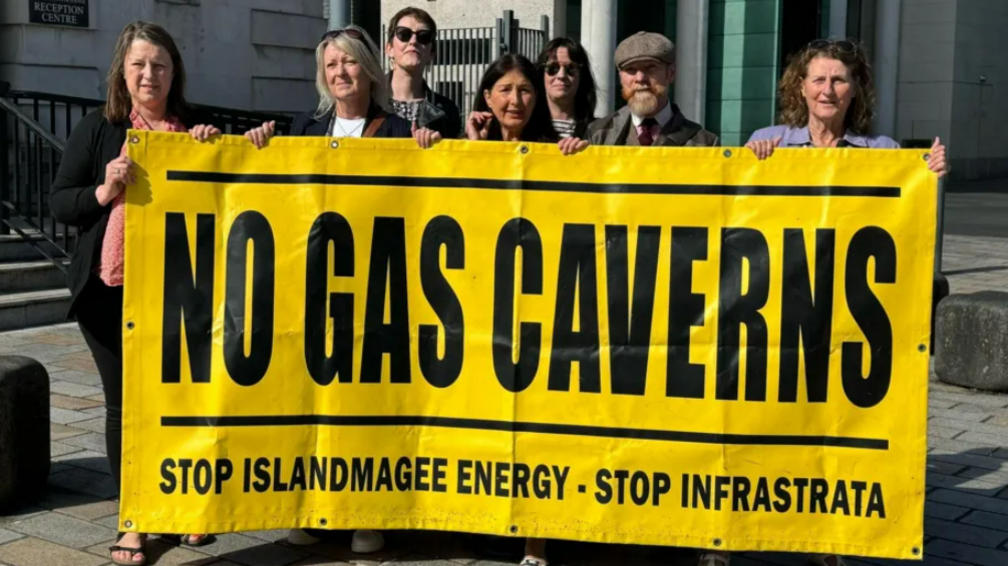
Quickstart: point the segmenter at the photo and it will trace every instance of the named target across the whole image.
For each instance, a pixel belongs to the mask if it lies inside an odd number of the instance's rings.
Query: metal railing
[[[34,247],[42,255],[62,270],[76,244],[75,229],[55,221],[49,209],[49,191],[64,151],[64,141],[72,129],[87,113],[102,106],[103,100],[27,91],[9,91],[7,83],[0,83],[0,235],[10,235],[12,231]],[[276,120],[278,132],[288,133],[293,119],[285,114],[251,112],[217,107],[195,105],[196,110],[207,114],[208,120],[228,134],[240,134],[267,120]]]
[[[75,244],[73,232],[66,226],[57,223],[51,215],[47,206],[49,189],[64,150],[64,143],[49,131],[23,113],[19,107],[8,99],[0,97],[0,192],[0,234],[9,235],[12,230],[58,268],[65,273],[65,263]]]
[[[499,55],[512,52],[521,54],[535,61],[548,40],[549,34],[549,16],[542,16],[539,29],[521,28],[519,20],[514,17],[513,11],[507,10],[494,26],[486,27],[439,29],[435,44],[435,59],[425,72],[424,77],[431,89],[451,99],[458,107],[464,117],[471,111],[473,102],[483,72]],[[387,42],[389,30],[383,24],[381,42]],[[383,58],[383,67],[386,72],[390,70],[390,61]]]

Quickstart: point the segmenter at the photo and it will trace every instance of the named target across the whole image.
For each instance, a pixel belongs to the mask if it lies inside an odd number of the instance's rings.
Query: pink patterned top
[[[96,270],[101,280],[108,286],[122,286],[124,281],[124,261],[125,189],[114,199],[112,209],[108,221],[102,244],[100,262]],[[129,116],[133,129],[142,130],[149,130],[153,129],[145,119],[134,109]],[[167,131],[176,132],[187,132],[185,126],[175,117],[166,118]],[[127,151],[127,146],[124,142],[121,155],[125,155]]]

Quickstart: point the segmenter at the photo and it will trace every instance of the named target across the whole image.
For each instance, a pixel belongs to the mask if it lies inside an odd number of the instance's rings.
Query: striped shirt
[[[576,125],[575,121],[571,120],[559,120],[555,119],[551,121],[554,129],[561,139],[574,136]]]

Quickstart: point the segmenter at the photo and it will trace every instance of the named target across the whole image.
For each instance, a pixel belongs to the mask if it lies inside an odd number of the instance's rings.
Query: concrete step
[[[4,263],[0,263],[0,294],[7,293],[13,293],[62,288],[66,283],[66,276],[54,264],[47,260],[36,261]],[[65,267],[68,262],[64,262]]]
[[[68,289],[63,288],[16,293],[11,293],[0,295],[0,332],[59,323],[64,322],[70,302],[70,293]]]
[[[32,243],[36,244],[53,257],[59,257],[63,255],[57,248],[36,234],[28,234],[32,242],[27,241],[17,234],[0,235],[0,263],[19,262],[42,260],[46,258]],[[57,242],[61,243],[61,235]]]

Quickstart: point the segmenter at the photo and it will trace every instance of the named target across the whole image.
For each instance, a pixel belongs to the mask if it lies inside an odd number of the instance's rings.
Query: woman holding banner
[[[162,27],[144,22],[134,22],[125,27],[118,39],[108,77],[107,101],[103,109],[87,115],[73,130],[51,188],[50,207],[56,220],[78,228],[79,241],[68,271],[68,282],[71,292],[70,316],[75,316],[101,377],[106,403],[106,432],[107,454],[112,477],[118,486],[120,479],[122,445],[122,325],[125,210],[125,189],[134,182],[132,163],[126,155],[126,134],[128,129],[189,132],[193,138],[202,141],[219,134],[220,130],[199,120],[187,106],[184,95],[185,70],[181,56],[171,36]],[[110,548],[111,560],[119,565],[140,565],[146,563],[145,547],[146,535],[138,533],[120,533],[118,541]],[[186,535],[181,537],[182,544],[199,546],[209,542],[207,535]]]
[[[461,133],[461,115],[457,106],[448,98],[430,89],[422,76],[437,54],[436,47],[437,27],[429,13],[422,9],[408,6],[397,13],[390,19],[384,52],[391,62],[392,70],[387,74],[391,98],[391,108],[396,114],[419,127],[427,127],[450,139],[458,138]]]
[[[757,130],[746,145],[761,161],[769,158],[777,147],[896,149],[900,145],[889,137],[870,133],[876,98],[871,68],[864,51],[857,43],[845,40],[815,40],[792,58],[779,85],[781,108],[780,125]],[[929,169],[940,177],[948,173],[944,147],[936,137],[927,162]],[[729,553],[714,551],[701,555],[700,566],[729,566]],[[817,566],[846,566],[844,559],[836,554],[819,554],[810,556],[811,563]]]
[[[755,132],[746,145],[762,160],[771,156],[776,147],[838,147],[892,149],[899,148],[899,143],[887,137],[870,133],[874,113],[875,95],[872,72],[863,49],[852,41],[816,40],[792,58],[779,86],[781,106],[780,125],[761,129]],[[929,169],[942,177],[947,173],[946,148],[937,137],[931,149],[928,162]]]
[[[483,74],[471,112],[466,125],[466,138],[476,141],[516,141],[557,143],[562,153],[569,156],[588,148],[589,142],[574,136],[561,138],[553,127],[546,99],[544,81],[538,77],[535,66],[524,56],[516,54],[505,54],[493,62]]]
[[[357,26],[349,26],[342,29],[330,31],[323,35],[316,51],[317,72],[316,86],[320,99],[316,111],[296,116],[291,129],[291,135],[369,138],[404,138],[413,137],[422,148],[429,148],[443,137],[436,131],[426,127],[419,128],[389,110],[389,88],[381,69],[378,49],[366,32]],[[258,148],[264,147],[275,132],[275,123],[271,121],[249,131],[244,135]]]
[[[323,35],[316,51],[317,70],[316,86],[320,99],[316,111],[299,115],[292,124],[291,135],[371,138],[414,138],[421,147],[427,148],[441,139],[441,134],[429,128],[419,128],[389,110],[389,88],[381,69],[378,48],[364,30],[354,25],[342,29],[330,31]],[[377,552],[384,547],[384,539],[380,532],[369,530],[356,530],[351,539],[351,551],[360,554]],[[294,529],[288,534],[288,542],[295,545],[311,545],[321,541],[326,531]],[[274,123],[270,122],[246,132],[245,136],[258,148],[263,148],[274,133]]]

